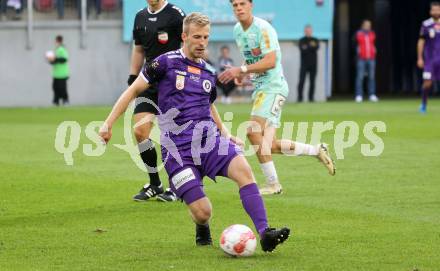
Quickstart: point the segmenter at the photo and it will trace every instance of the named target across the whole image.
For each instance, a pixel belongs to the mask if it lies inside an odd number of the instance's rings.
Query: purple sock
[[[251,218],[260,236],[268,226],[267,216],[265,208],[264,203],[258,189],[257,185],[254,182],[241,188],[239,192],[243,207]]]

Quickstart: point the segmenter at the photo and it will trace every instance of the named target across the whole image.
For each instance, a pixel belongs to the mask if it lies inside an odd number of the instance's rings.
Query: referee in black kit
[[[315,82],[317,71],[317,52],[319,49],[319,40],[312,36],[313,31],[311,25],[306,25],[304,31],[305,37],[301,38],[299,42],[299,47],[301,55],[301,60],[300,75],[298,87],[298,102],[303,102],[303,90],[306,77],[307,73],[309,74],[310,85],[309,86],[309,102],[314,102]]]
[[[144,64],[150,62],[160,55],[169,51],[178,50],[181,46],[181,39],[183,20],[185,16],[184,12],[178,7],[164,0],[147,0],[148,6],[137,13],[135,19],[133,31],[133,35],[134,45],[131,59],[130,74],[128,80],[128,85],[131,85],[137,78]],[[153,197],[157,196],[157,200],[166,202],[177,201],[176,197],[170,189],[164,190],[157,169],[157,153],[153,142],[149,139],[151,131],[153,127],[153,117],[158,113],[156,107],[147,102],[141,100],[137,100],[134,112],[134,118],[136,125],[134,132],[138,145],[141,157],[149,173],[150,183],[145,184],[138,194],[132,198],[136,201],[145,201]],[[137,97],[149,98],[157,107],[158,101],[158,95],[156,87],[151,87]]]

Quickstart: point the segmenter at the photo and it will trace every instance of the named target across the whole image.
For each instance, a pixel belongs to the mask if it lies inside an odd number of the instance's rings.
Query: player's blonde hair
[[[194,24],[198,26],[203,27],[211,24],[208,16],[203,14],[199,12],[193,12],[186,16],[183,22],[183,32],[187,34],[188,34],[190,24]]]

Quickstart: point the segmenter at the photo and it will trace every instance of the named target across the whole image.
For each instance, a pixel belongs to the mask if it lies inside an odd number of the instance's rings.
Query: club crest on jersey
[[[429,31],[429,34],[430,38],[435,38],[436,33],[435,29],[431,28]]]
[[[176,75],[176,89],[181,90],[183,90],[185,86],[185,76],[181,75],[177,74],[179,75]]]
[[[168,33],[166,32],[160,31],[162,32],[158,32],[158,39],[159,43],[164,44],[166,44],[168,41]]]
[[[203,83],[203,88],[205,92],[210,93],[211,89],[212,89],[212,85],[210,81],[208,80],[204,80]]]

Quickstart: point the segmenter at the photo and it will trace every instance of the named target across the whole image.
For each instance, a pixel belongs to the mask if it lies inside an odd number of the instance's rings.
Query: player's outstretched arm
[[[118,118],[120,116],[124,113],[131,101],[139,95],[143,91],[147,89],[149,85],[144,79],[139,76],[131,86],[130,86],[124,91],[115,104],[111,112],[108,116],[100,130],[99,133],[106,144],[111,138],[112,132],[111,134],[112,127],[114,123]]]
[[[249,73],[263,73],[268,70],[273,69],[276,65],[276,51],[271,51],[262,58],[262,59],[255,63],[250,65],[238,67],[231,67],[223,72],[219,75],[218,79],[221,83],[225,84],[235,79],[243,76]]]
[[[244,145],[244,142],[239,138],[231,135],[228,129],[223,124],[219,114],[215,105],[213,104],[211,104],[211,115],[214,121],[222,136],[229,138],[234,142],[241,147],[245,146]]]

